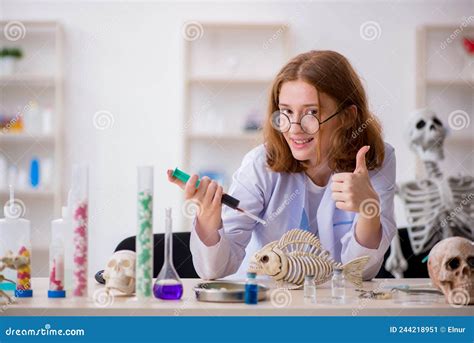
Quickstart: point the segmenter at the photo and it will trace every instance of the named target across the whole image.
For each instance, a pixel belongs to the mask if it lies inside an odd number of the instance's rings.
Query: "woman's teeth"
[[[313,138],[309,138],[310,139],[301,140],[297,140],[293,139],[291,140],[297,144],[304,144],[309,142],[313,140]]]

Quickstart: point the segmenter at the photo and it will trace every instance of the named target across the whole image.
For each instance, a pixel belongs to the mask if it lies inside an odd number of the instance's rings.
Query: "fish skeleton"
[[[280,239],[267,244],[253,255],[250,261],[248,272],[253,272],[258,274],[271,276],[274,280],[280,283],[290,283],[293,288],[302,288],[305,275],[314,275],[314,281],[316,285],[324,283],[331,279],[333,270],[340,269],[347,280],[360,288],[362,285],[362,272],[370,257],[366,256],[359,257],[345,264],[334,261],[329,252],[322,247],[318,237],[311,232],[300,229],[292,229],[284,234]]]

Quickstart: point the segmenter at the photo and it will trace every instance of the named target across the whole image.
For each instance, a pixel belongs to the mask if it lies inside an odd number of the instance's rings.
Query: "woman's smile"
[[[314,138],[312,137],[307,138],[295,137],[290,137],[291,147],[292,148],[300,150],[306,149],[311,147],[314,142]]]

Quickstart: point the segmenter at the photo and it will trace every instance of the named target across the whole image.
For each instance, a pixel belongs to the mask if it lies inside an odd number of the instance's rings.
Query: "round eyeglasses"
[[[319,131],[321,125],[340,113],[344,109],[341,109],[330,116],[321,122],[314,114],[308,112],[309,113],[304,114],[299,122],[292,122],[288,114],[285,110],[281,110],[275,111],[272,115],[272,126],[277,130],[283,133],[289,132],[292,124],[300,125],[301,129],[306,133],[312,135]]]

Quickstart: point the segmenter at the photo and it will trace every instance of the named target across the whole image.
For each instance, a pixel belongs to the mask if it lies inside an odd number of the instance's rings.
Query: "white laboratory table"
[[[241,303],[209,303],[197,301],[193,289],[196,284],[203,281],[196,279],[183,279],[184,291],[182,299],[177,301],[165,301],[152,298],[145,302],[140,302],[136,298],[117,295],[106,298],[103,286],[91,279],[89,285],[89,296],[85,298],[68,297],[61,299],[49,299],[47,296],[48,278],[32,278],[32,285],[34,292],[34,297],[30,298],[17,299],[16,303],[0,305],[0,316],[359,316],[472,316],[474,312],[474,306],[455,307],[447,304],[442,296],[434,296],[434,301],[430,303],[406,303],[407,296],[395,297],[389,300],[360,299],[354,288],[347,288],[346,304],[333,304],[330,297],[330,284],[327,283],[317,288],[317,303],[305,303],[302,290],[287,291],[274,289],[269,291],[266,301],[262,301],[255,305],[248,305]],[[379,290],[388,288],[392,285],[406,284],[411,285],[428,283],[429,279],[376,279],[364,283],[364,289],[372,289]]]

